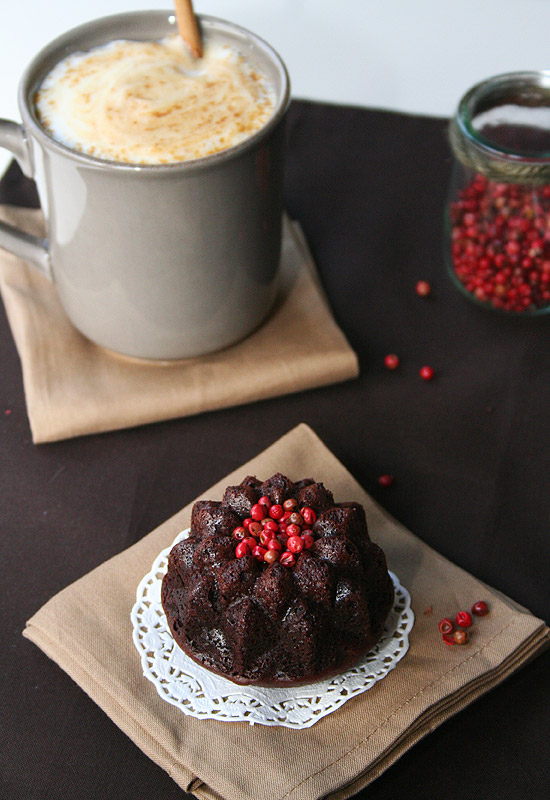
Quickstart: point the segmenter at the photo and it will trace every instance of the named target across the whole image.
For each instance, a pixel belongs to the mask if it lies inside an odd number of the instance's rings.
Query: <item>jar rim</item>
[[[461,99],[457,109],[456,118],[463,134],[479,146],[493,154],[538,163],[550,159],[550,150],[526,151],[495,143],[474,126],[474,119],[481,113],[495,107],[497,100],[503,106],[502,100],[507,99],[511,102],[520,100],[517,105],[535,107],[535,102],[545,95],[548,101],[547,106],[550,110],[550,70],[503,73],[480,81],[468,90]]]
[[[493,181],[535,184],[550,184],[550,148],[524,150],[518,147],[514,148],[488,137],[473,123],[484,113],[507,107],[523,110],[541,110],[550,116],[550,70],[505,73],[483,80],[469,89],[460,100],[456,112],[449,125],[449,140],[455,156],[465,166],[484,175]],[[515,123],[517,128],[536,129],[550,133],[550,127],[543,127],[523,122]]]

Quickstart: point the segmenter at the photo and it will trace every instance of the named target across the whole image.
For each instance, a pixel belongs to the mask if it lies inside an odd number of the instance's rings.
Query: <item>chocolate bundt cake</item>
[[[189,537],[176,544],[170,552],[167,571],[162,584],[162,604],[175,641],[193,660],[239,684],[283,685],[310,682],[348,668],[369,651],[382,635],[384,623],[393,603],[394,591],[382,549],[370,541],[363,507],[355,502],[336,503],[330,490],[308,478],[295,483],[278,473],[262,483],[255,477],[246,477],[240,485],[227,487],[222,502],[198,501],[193,505]]]

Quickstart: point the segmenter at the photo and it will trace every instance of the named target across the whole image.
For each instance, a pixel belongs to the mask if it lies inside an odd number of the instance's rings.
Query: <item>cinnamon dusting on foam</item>
[[[156,42],[115,41],[86,53],[74,54],[57,64],[44,81],[34,99],[40,122],[56,140],[75,150],[104,159],[133,164],[164,164],[195,159],[221,151],[249,137],[266,123],[274,110],[275,94],[267,80],[230,46],[215,42],[205,42],[204,57],[199,61],[194,60],[178,35]]]

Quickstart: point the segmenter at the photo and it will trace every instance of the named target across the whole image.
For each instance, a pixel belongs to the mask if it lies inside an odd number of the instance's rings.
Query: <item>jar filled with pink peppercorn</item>
[[[503,74],[479,83],[465,94],[449,127],[449,137],[455,160],[446,217],[446,255],[450,275],[457,286],[466,296],[483,306],[509,313],[528,316],[546,313],[550,310],[550,71]]]

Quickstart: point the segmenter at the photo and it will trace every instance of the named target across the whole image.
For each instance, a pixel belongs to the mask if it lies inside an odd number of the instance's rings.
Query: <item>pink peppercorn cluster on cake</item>
[[[270,686],[306,683],[347,669],[370,650],[382,635],[384,624],[393,603],[394,592],[383,551],[369,539],[363,506],[354,502],[335,503],[332,493],[322,484],[306,478],[295,483],[279,473],[263,482],[249,475],[239,485],[227,487],[222,502],[197,501],[192,510],[190,536],[173,546],[162,586],[162,604],[175,641],[195,662],[238,683]]]

